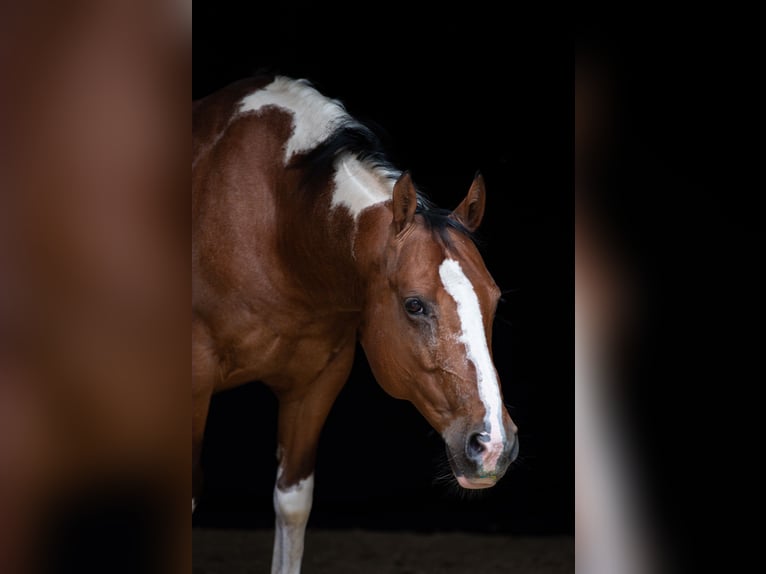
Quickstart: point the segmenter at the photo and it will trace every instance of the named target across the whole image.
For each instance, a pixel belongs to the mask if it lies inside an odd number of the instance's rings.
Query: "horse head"
[[[493,486],[503,475],[518,453],[517,429],[504,406],[497,371],[493,363],[491,342],[492,324],[500,293],[470,235],[479,227],[485,209],[485,190],[482,175],[476,176],[466,197],[453,212],[430,207],[417,193],[409,174],[405,173],[396,181],[391,201],[379,213],[376,232],[357,245],[358,257],[366,257],[367,282],[363,319],[360,331],[361,342],[375,377],[384,390],[394,397],[409,400],[444,439],[452,471],[462,488],[477,489]]]

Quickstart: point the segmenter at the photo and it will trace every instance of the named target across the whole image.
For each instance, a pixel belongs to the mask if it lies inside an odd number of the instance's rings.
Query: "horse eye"
[[[412,315],[421,315],[425,313],[425,308],[422,302],[417,298],[407,298],[404,303],[405,310]]]

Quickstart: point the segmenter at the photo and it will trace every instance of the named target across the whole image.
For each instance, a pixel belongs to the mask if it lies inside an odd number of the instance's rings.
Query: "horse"
[[[193,513],[201,479],[200,454],[211,395],[253,381],[262,381],[278,398],[278,467],[273,498],[276,519],[272,574],[300,572],[306,525],[311,510],[317,442],[328,413],[349,375],[358,340],[376,380],[391,397],[410,401],[444,440],[454,478],[463,489],[483,489],[495,485],[518,454],[517,428],[506,410],[492,357],[491,328],[500,294],[472,238],[484,215],[486,194],[483,176],[477,173],[463,201],[452,211],[438,207],[416,188],[409,172],[397,170],[387,159],[374,132],[349,114],[341,102],[324,96],[309,82],[276,75],[243,79],[193,103],[192,226]]]

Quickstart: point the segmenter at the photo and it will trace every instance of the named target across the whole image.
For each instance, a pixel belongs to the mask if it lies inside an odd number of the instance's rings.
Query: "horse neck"
[[[320,312],[322,305],[329,311],[361,311],[364,302],[366,267],[369,263],[370,253],[378,251],[381,243],[381,226],[379,220],[390,221],[390,210],[383,204],[390,199],[393,182],[386,173],[346,155],[337,160],[329,178],[318,183],[314,180],[299,190],[295,202],[291,202],[289,215],[280,224],[282,253],[286,255],[286,263],[299,282],[309,290],[313,308]]]

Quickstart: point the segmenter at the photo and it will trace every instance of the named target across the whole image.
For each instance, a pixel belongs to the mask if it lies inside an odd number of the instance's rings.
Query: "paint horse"
[[[451,467],[460,486],[469,490],[492,487],[518,453],[517,429],[505,409],[491,351],[491,327],[500,294],[470,236],[480,224],[485,207],[484,179],[477,174],[463,202],[452,212],[436,207],[416,190],[409,174],[397,171],[385,160],[371,131],[348,115],[341,103],[324,97],[308,83],[277,76],[240,81],[193,104],[193,315],[192,326],[194,490],[199,491],[199,458],[211,394],[256,380],[264,382],[278,397],[278,470],[274,494],[276,525],[272,573],[299,573],[306,525],[312,501],[315,453],[323,422],[350,372],[358,339],[378,383],[393,397],[409,400],[444,439]]]

